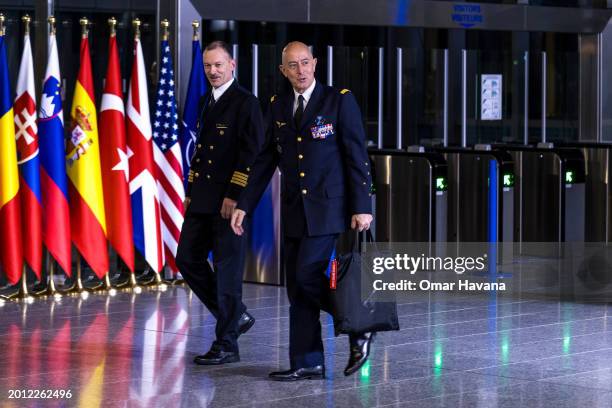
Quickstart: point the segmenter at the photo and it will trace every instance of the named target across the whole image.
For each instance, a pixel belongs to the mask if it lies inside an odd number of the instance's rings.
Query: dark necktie
[[[303,95],[299,95],[298,100],[298,106],[295,112],[294,117],[294,121],[297,128],[301,127],[300,126],[304,111],[304,99]]]
[[[209,109],[213,108],[216,102],[214,96],[214,95],[211,91],[211,95],[209,103]]]

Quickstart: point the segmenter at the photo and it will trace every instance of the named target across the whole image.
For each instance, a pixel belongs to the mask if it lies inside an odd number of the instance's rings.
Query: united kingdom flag
[[[175,259],[178,243],[183,222],[183,201],[185,197],[184,189],[181,151],[179,143],[178,116],[175,95],[173,68],[169,45],[167,40],[163,40],[161,44],[161,59],[155,111],[153,121],[154,159],[157,169],[158,189],[161,207],[161,227],[167,265],[176,274],[177,270]]]

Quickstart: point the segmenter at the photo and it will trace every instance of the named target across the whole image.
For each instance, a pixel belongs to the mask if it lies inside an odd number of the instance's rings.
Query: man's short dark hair
[[[205,51],[211,51],[215,49],[221,49],[226,52],[230,59],[232,59],[233,58],[232,51],[227,43],[223,41],[217,40],[219,41],[214,41],[210,43],[206,46]]]

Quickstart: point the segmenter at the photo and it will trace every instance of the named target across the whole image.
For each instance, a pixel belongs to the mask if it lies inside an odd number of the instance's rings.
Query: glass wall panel
[[[367,138],[372,144],[376,144],[378,139],[378,81],[380,73],[378,71],[378,48],[374,47],[333,47],[333,86],[338,89],[349,89],[356,99],[361,110]],[[327,69],[319,71],[319,77],[326,81]]]
[[[444,50],[438,49],[427,50],[402,49],[402,104],[403,130],[402,145],[406,147],[412,145],[435,146],[443,144],[444,134]]]
[[[259,55],[258,60],[258,97],[262,105],[262,109],[266,109],[271,97],[276,94],[288,89],[287,81],[282,75],[278,67],[281,63],[281,56],[282,48],[275,45],[258,45],[258,51]],[[241,71],[241,78],[245,75],[251,76],[252,57],[250,56],[244,65],[248,65],[249,68]],[[252,55],[252,51],[249,53]]]
[[[579,82],[579,65],[580,57],[579,53],[549,53],[547,55],[547,93],[546,110],[547,121],[546,130],[548,142],[558,143],[563,142],[574,142],[579,140],[579,116],[580,112],[579,97],[580,93]]]

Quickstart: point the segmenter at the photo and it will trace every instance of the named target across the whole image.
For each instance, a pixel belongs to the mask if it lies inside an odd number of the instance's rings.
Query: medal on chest
[[[313,139],[325,139],[330,136],[334,134],[334,129],[333,124],[328,122],[326,119],[321,116],[317,116],[315,123],[315,125],[310,128],[311,134]]]

